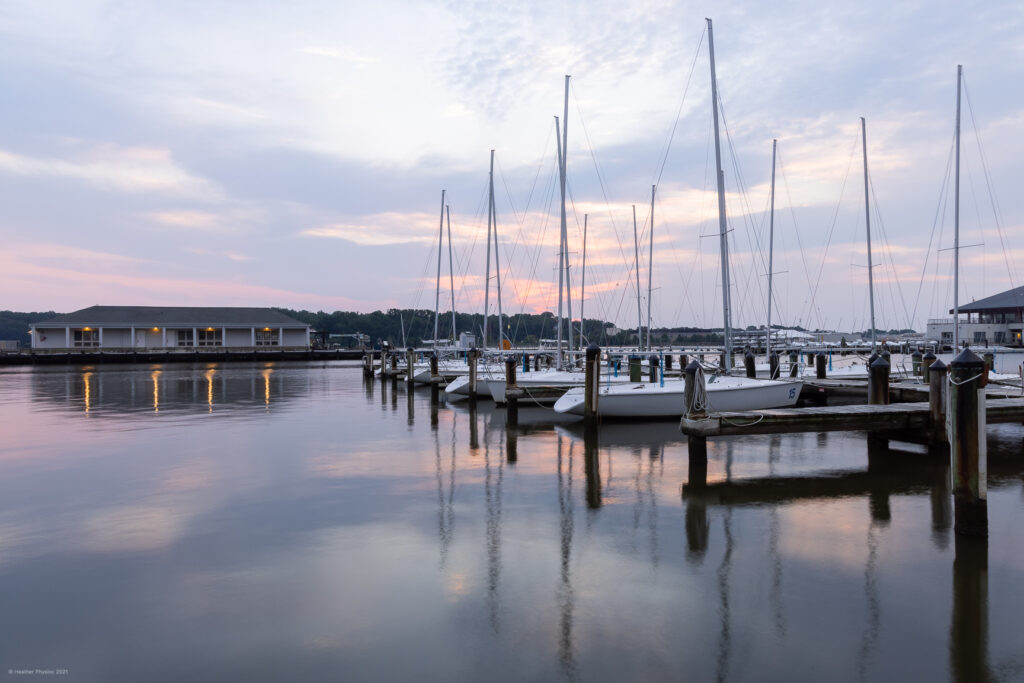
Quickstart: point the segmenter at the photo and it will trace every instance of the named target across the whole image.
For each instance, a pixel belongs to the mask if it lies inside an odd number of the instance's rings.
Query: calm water
[[[63,680],[100,681],[225,680],[558,681],[1024,680],[1024,426],[992,428],[989,444],[989,546],[958,542],[952,531],[947,468],[910,447],[868,455],[865,436],[857,433],[710,440],[706,484],[690,479],[685,441],[674,423],[604,425],[598,442],[584,440],[580,428],[540,409],[522,409],[518,431],[506,430],[503,410],[487,404],[431,407],[429,391],[364,381],[358,366],[270,364],[19,369],[0,371],[0,669],[69,669]]]

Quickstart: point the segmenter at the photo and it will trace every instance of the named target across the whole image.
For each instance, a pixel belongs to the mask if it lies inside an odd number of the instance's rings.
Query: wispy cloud
[[[201,199],[216,199],[222,194],[219,188],[209,180],[193,175],[174,162],[170,150],[165,148],[121,147],[113,145],[99,145],[80,151],[71,158],[35,157],[0,150],[0,170],[19,175],[58,178],[81,181],[104,188],[123,192],[168,194]]]
[[[379,60],[375,57],[359,53],[349,48],[325,46],[308,46],[299,49],[299,51],[305,54],[340,60],[357,65],[367,65],[377,63]]]

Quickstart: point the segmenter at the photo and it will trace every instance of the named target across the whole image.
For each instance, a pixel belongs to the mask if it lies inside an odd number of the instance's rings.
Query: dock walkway
[[[870,431],[927,429],[930,424],[930,411],[928,402],[915,402],[884,405],[867,405],[835,406],[712,413],[703,418],[682,418],[679,429],[688,436],[704,437],[761,434],[838,431]],[[1024,422],[1024,398],[988,399],[985,403],[987,424]]]

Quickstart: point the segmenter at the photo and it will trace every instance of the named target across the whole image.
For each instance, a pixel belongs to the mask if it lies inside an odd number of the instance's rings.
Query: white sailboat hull
[[[445,389],[446,397],[455,399],[468,398],[471,394],[469,376],[466,374],[457,377],[448,383]],[[489,386],[490,378],[483,374],[479,374],[476,380],[476,391],[475,396],[486,398],[491,398],[491,390]]]
[[[518,374],[516,382],[518,387],[527,391],[532,387],[559,387],[567,390],[577,387],[583,387],[585,383],[585,374],[581,371],[544,370]],[[505,403],[506,380],[502,378],[492,378],[488,380],[492,398],[498,403]],[[628,376],[622,375],[616,377],[604,376],[601,381],[617,384],[628,382]],[[532,400],[538,403],[553,403],[555,398],[537,398]]]
[[[686,410],[684,394],[684,381],[673,381],[663,387],[656,383],[640,384],[636,383],[616,384],[601,387],[598,400],[598,414],[603,417],[664,418],[682,416]],[[722,377],[708,382],[706,387],[707,401],[706,411],[712,412],[741,411],[795,406],[803,384],[797,381],[761,380],[733,377]],[[554,405],[555,412],[584,415],[584,397],[582,388],[569,389]]]

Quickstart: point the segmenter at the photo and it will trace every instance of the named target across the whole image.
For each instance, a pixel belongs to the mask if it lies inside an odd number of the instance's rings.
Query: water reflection
[[[989,626],[988,607],[988,540],[968,538],[955,534],[955,557],[953,563],[953,603],[950,634],[950,667],[953,680],[958,683],[979,682],[994,680],[988,659],[989,648],[988,637]]]
[[[1013,678],[1019,658],[1015,627],[1024,602],[1015,590],[1023,566],[1017,525],[994,523],[991,569],[986,550],[953,540],[947,463],[922,453],[869,446],[862,434],[788,435],[711,440],[706,460],[691,460],[677,425],[566,425],[550,412],[521,406],[519,426],[509,426],[503,409],[483,401],[449,406],[431,400],[429,389],[360,379],[358,367],[338,373],[323,368],[255,365],[142,366],[25,374],[23,384],[0,381],[0,417],[33,426],[5,431],[0,472],[0,642],[77,659],[87,650],[73,633],[93,634],[138,653],[129,679],[154,680],[152,663],[187,648],[216,679],[281,680],[273,662],[313,660],[320,666],[382,680],[671,680],[798,680],[812,671],[829,680],[900,680],[910,666],[921,680]],[[1020,426],[1012,425],[990,447],[990,497],[995,521],[1024,513]],[[238,653],[259,658],[264,670],[238,671]],[[51,614],[64,605],[68,630],[53,632]],[[144,435],[109,421],[118,416],[153,430]],[[90,659],[92,679],[118,678]],[[163,679],[185,679],[187,672],[174,666]],[[315,678],[306,668],[285,677]],[[225,414],[259,419],[220,421]]]
[[[575,593],[572,583],[571,561],[574,530],[573,475],[573,454],[571,442],[568,451],[568,458],[564,457],[564,436],[557,434],[557,470],[560,547],[559,581],[556,594],[560,610],[559,641],[559,660],[563,676],[568,680],[578,680],[579,676],[573,640],[573,621],[575,606]]]
[[[502,485],[504,472],[502,456],[498,458],[496,478],[492,471],[490,445],[489,441],[485,439],[484,457],[486,514],[487,583],[488,609],[491,627],[496,633],[499,629],[499,590],[501,575],[501,521]]]
[[[260,404],[268,414],[273,403],[281,403],[310,392],[304,373],[281,372],[280,365],[271,363],[252,366],[209,364],[163,366],[155,365],[142,369],[129,366],[94,366],[58,371],[48,368],[33,372],[30,379],[32,401],[37,404],[96,417],[117,418],[133,413],[192,412],[198,409],[208,414],[220,411],[228,415]]]

